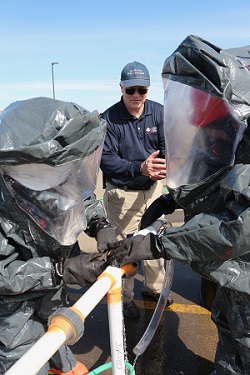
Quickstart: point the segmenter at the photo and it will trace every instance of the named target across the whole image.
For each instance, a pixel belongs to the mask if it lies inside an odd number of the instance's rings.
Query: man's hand
[[[166,163],[165,159],[161,158],[157,158],[157,154],[158,155],[160,151],[158,150],[154,152],[141,164],[141,173],[142,175],[150,177],[151,179],[155,181],[163,179],[166,177]]]
[[[145,236],[141,235],[130,237],[112,244],[108,244],[109,251],[107,260],[108,264],[115,266],[120,267],[126,264],[132,263],[136,263],[141,260],[150,260],[157,259],[163,257],[164,249],[158,240],[157,236],[151,233],[150,233]]]

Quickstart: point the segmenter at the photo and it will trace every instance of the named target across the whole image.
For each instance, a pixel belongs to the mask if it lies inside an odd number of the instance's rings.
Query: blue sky
[[[189,34],[197,35],[222,48],[229,48],[250,45],[250,27],[249,23],[250,7],[249,0],[238,1],[212,0],[206,2],[193,0],[186,1],[150,0],[94,0],[90,1],[84,0],[0,0],[0,46],[1,50],[0,67],[0,110],[15,101],[41,96],[53,97],[51,62],[59,62],[54,68],[54,85],[56,99],[76,102],[91,111],[97,109],[100,113],[120,99],[119,79],[122,68],[130,61],[140,61],[148,67],[151,77],[151,85],[148,98],[163,103],[163,94],[161,72],[164,61]]]

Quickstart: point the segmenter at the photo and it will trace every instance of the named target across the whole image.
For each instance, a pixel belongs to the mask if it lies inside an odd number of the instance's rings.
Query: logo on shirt
[[[153,134],[157,133],[157,127],[151,127],[153,128],[147,127],[146,130],[146,134]]]

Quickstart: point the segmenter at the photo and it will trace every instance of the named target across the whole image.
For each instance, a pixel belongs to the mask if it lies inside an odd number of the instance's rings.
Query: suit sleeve
[[[239,257],[250,253],[250,189],[249,185],[250,173],[250,165],[246,166],[242,166],[234,167],[222,182],[220,188],[221,211],[214,213],[201,213],[195,216],[180,227],[167,228],[164,233],[161,239],[167,255],[172,258],[191,261],[223,261]]]

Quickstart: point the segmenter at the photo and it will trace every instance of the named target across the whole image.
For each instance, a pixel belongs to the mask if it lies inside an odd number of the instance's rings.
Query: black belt
[[[134,188],[136,187],[124,186],[119,186],[115,185],[112,181],[111,185],[112,185],[119,189],[123,190],[127,191],[125,190],[138,191],[146,191],[151,189],[151,188],[155,183],[156,182],[152,183],[149,187],[148,185],[142,187],[138,187]]]

